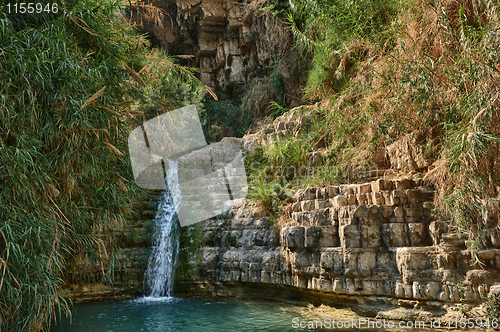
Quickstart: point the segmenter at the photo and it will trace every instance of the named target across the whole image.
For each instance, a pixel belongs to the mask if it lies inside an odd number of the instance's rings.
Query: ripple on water
[[[131,300],[131,302],[140,304],[141,303],[167,303],[179,301],[179,299],[171,296],[167,297],[157,297],[149,296],[145,296],[143,297],[142,297]]]

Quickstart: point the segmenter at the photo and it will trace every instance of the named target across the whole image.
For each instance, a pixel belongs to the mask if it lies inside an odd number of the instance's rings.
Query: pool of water
[[[246,301],[230,299],[200,298],[173,298],[161,301],[141,299],[115,301],[111,302],[98,302],[77,304],[73,311],[71,322],[65,319],[51,330],[55,332],[106,331],[140,331],[177,332],[188,331],[192,332],[251,331],[307,331],[307,329],[292,329],[292,319],[296,317],[304,317],[300,309],[286,304],[263,301]]]
[[[128,331],[169,332],[223,332],[227,331],[246,332],[262,331],[271,332],[304,331],[381,331],[396,331],[400,329],[344,328],[327,329],[323,328],[297,328],[298,321],[323,320],[311,313],[305,308],[284,303],[264,301],[209,298],[173,298],[160,300],[156,299],[141,298],[137,299],[103,302],[82,303],[75,306],[72,311],[72,317],[59,322],[52,328],[53,332],[109,331],[124,332]],[[419,331],[416,329],[404,329],[404,331]]]

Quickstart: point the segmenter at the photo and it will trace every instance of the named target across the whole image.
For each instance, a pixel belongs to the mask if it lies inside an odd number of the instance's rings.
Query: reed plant
[[[499,164],[499,142],[500,132],[498,93],[500,74],[499,56],[500,44],[500,11],[498,1],[489,0],[381,1],[341,1],[331,0],[285,1],[267,1],[267,9],[287,18],[296,40],[296,45],[303,50],[304,56],[312,58],[306,90],[309,98],[321,115],[321,120],[314,130],[320,134],[309,134],[314,147],[320,141],[328,153],[326,162],[332,169],[350,167],[354,169],[371,162],[371,157],[376,149],[390,144],[406,134],[428,128],[440,133],[429,145],[435,164],[423,170],[426,180],[437,189],[435,212],[445,219],[451,219],[453,227],[469,235],[469,245],[474,259],[479,263],[474,253],[490,243],[490,236],[500,233],[498,224],[500,187]],[[339,181],[345,180],[342,176],[330,180]]]
[[[110,270],[103,272],[102,277],[112,277],[113,260],[112,253],[113,240],[107,242],[103,237],[113,225],[124,223],[130,214],[131,202],[144,193],[133,183],[126,142],[129,133],[138,122],[151,116],[188,103],[200,102],[205,92],[189,70],[178,65],[163,55],[150,50],[145,39],[139,36],[126,20],[121,2],[112,0],[67,1],[61,0],[58,13],[32,15],[7,13],[4,2],[0,6],[0,135],[0,331],[47,331],[53,321],[70,312],[70,302],[61,290],[63,283],[62,275],[67,265],[74,257],[96,256],[108,261]]]

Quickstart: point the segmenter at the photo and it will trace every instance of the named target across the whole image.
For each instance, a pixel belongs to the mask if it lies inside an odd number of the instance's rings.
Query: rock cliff
[[[231,0],[156,0],[140,2],[139,6],[132,7],[132,15],[142,33],[146,34],[154,46],[161,47],[174,56],[180,58],[181,63],[200,69],[200,80],[222,95],[244,104],[246,111],[257,117],[262,116],[269,106],[271,100],[277,101],[283,105],[294,107],[301,104],[301,86],[305,83],[307,70],[306,66],[292,47],[292,36],[279,19],[261,10],[265,2],[258,0],[247,0],[243,1]]]
[[[427,308],[434,316],[467,309],[472,316],[485,316],[484,296],[490,293],[498,294],[497,282],[500,268],[500,247],[492,237],[492,247],[476,252],[483,265],[476,264],[471,251],[466,248],[466,234],[457,234],[446,220],[438,219],[433,212],[435,190],[415,171],[434,162],[430,156],[424,156],[414,141],[433,141],[432,130],[408,135],[385,148],[381,164],[393,166],[389,169],[372,169],[360,175],[368,181],[360,184],[345,184],[301,189],[296,192],[292,202],[285,208],[279,221],[272,221],[264,215],[256,203],[249,200],[239,200],[227,214],[207,221],[183,232],[182,262],[177,283],[177,294],[223,295],[302,300],[317,304],[357,305],[363,314],[399,319],[400,312],[389,314],[394,308],[407,309]],[[246,136],[241,144],[249,150],[277,137],[297,134],[308,125],[308,111],[299,108],[289,112],[255,134]],[[314,164],[314,155],[309,161]]]
[[[295,289],[312,291],[302,299],[315,303],[336,303],[344,301],[372,303],[376,306],[386,304],[398,307],[445,309],[456,304],[480,304],[482,294],[487,294],[498,279],[500,264],[500,249],[492,248],[479,251],[478,256],[485,264],[482,269],[473,264],[470,251],[466,249],[464,237],[447,230],[447,222],[432,219],[431,213],[434,191],[409,177],[392,181],[380,179],[362,184],[306,188],[298,192],[291,208],[291,214],[283,228],[279,229],[258,211],[254,203],[247,200],[239,201],[226,216],[204,222],[198,228],[198,248],[188,248],[191,266],[178,277],[177,292],[187,294],[253,296],[288,299],[292,293],[298,299]],[[477,315],[481,315],[481,309],[477,309]]]

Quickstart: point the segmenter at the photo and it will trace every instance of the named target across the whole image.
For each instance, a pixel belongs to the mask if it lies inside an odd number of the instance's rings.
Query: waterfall
[[[173,197],[179,198],[180,193],[179,186],[175,185],[177,182],[177,162],[169,162],[169,166],[167,172],[168,183],[172,184],[170,189],[167,183],[167,188],[162,194],[155,220],[155,242],[152,253],[150,257],[144,280],[144,287],[146,298],[171,298],[172,292],[175,275],[175,270],[179,249],[179,227],[177,215],[177,206],[175,206]],[[174,200],[179,202],[179,199]]]

